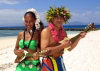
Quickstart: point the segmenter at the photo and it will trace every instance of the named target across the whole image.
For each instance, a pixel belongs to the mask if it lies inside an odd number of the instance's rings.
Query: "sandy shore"
[[[16,64],[14,62],[15,57],[16,57],[14,53],[13,52],[13,51],[15,47],[16,39],[18,37],[4,37],[0,38],[0,71],[15,71]]]
[[[0,37],[0,50],[5,48],[14,47],[15,45],[17,36],[12,36],[14,37]]]
[[[100,30],[96,31],[94,31],[87,34],[85,38],[81,39],[76,47],[77,48],[75,48],[71,51],[70,52],[68,51],[65,52],[63,56],[64,56],[64,60],[67,71],[100,71],[100,60],[99,62],[100,58],[100,37],[99,39],[100,35]],[[13,52],[13,50],[15,46],[16,41],[16,37],[8,37],[4,38],[0,38],[0,71],[15,71],[16,65],[18,65],[14,63],[14,60],[16,57]],[[76,35],[77,34],[72,34],[74,35],[69,35],[67,36],[72,37]]]
[[[99,31],[95,31],[91,32],[88,33],[85,38],[81,39],[76,47],[76,49],[75,47],[72,51],[68,52],[70,51],[66,51],[64,55],[64,59],[67,71],[100,71],[100,29]]]

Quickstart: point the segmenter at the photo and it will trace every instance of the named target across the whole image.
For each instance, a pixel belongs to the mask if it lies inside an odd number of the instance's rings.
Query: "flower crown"
[[[39,25],[40,21],[40,18],[37,12],[34,8],[31,8],[26,11],[27,12],[31,12],[35,14],[36,18],[35,25],[36,29],[39,29],[40,27],[40,23]],[[24,18],[23,19],[24,21]]]
[[[72,17],[71,16],[71,15],[69,11],[67,11],[69,10],[64,8],[66,7],[60,7],[62,8],[57,7],[59,8],[54,8],[50,7],[50,10],[47,11],[46,18],[48,22],[51,22],[53,18],[57,16],[58,15],[62,16],[63,17],[65,22]]]

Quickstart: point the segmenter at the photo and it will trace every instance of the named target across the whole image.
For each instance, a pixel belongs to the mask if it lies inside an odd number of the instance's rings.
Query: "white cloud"
[[[41,21],[45,24],[43,25],[48,25],[45,17],[46,16],[46,12],[41,12],[39,13]]]
[[[1,9],[0,12],[0,27],[3,26],[19,26],[24,25],[22,20],[22,16],[23,17],[26,10],[24,9]],[[71,22],[77,22],[88,23],[92,21],[96,23],[100,23],[100,11],[80,11],[74,12],[73,10],[72,15],[72,17],[70,21]],[[47,25],[47,22],[45,18],[45,11],[43,12],[39,12],[40,17],[43,23]]]
[[[72,13],[71,11],[72,17],[69,22],[81,22],[83,25],[83,23],[86,24],[91,22],[100,23],[100,11],[73,11]],[[47,22],[45,18],[45,12],[41,12],[40,14],[39,12],[42,22],[43,20],[43,23],[47,25]]]
[[[25,10],[15,9],[17,10],[13,9],[1,9],[0,12],[0,26],[18,26],[23,25],[23,23],[22,18],[25,12]]]
[[[95,7],[98,8],[100,9],[100,5],[99,7]]]
[[[3,26],[20,26],[24,25],[22,19],[22,18],[24,15],[26,11],[25,9],[1,9],[0,12],[0,27]],[[45,12],[39,12],[39,16],[40,16],[42,22],[47,25],[47,23],[45,19]]]
[[[76,12],[72,12],[72,17],[70,21],[73,22],[77,21],[78,22],[88,23],[92,21],[96,23],[100,23],[100,11],[80,11]]]
[[[20,2],[17,0],[0,0],[0,3],[5,4],[18,4]]]

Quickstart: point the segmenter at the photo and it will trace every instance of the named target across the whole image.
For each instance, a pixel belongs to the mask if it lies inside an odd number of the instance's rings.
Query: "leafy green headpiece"
[[[58,6],[58,8],[54,7],[56,8],[50,7],[50,10],[47,11],[46,16],[47,21],[49,22],[53,21],[51,20],[58,15],[62,16],[63,17],[65,22],[69,20],[68,19],[72,18],[71,17],[71,15],[69,11],[69,10],[64,7],[59,8]]]

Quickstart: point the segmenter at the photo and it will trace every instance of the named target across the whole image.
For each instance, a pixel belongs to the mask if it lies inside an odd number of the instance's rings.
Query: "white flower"
[[[33,68],[33,64],[29,64],[29,68]]]
[[[27,12],[31,12],[35,13],[37,11],[35,9],[31,8],[26,11]]]
[[[22,62],[22,67],[25,68],[25,64],[23,63]]]

